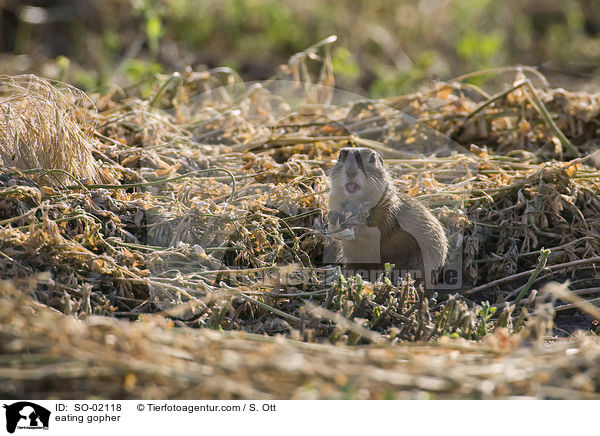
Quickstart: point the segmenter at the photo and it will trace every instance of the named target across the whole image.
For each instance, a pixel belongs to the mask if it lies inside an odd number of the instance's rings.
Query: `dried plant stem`
[[[575,147],[558,127],[544,104],[538,97],[533,86],[529,80],[525,80],[524,83],[530,91],[526,95],[535,108],[536,107],[546,122],[559,139],[562,145],[566,147],[573,156],[578,157],[580,156],[580,154],[576,147]]]
[[[158,104],[163,93],[170,83],[174,81],[174,80],[178,80],[180,84],[184,81],[183,80],[181,76],[178,72],[174,72],[162,85],[159,89],[156,94],[150,102],[149,106],[154,107],[158,106]]]
[[[524,81],[517,84],[506,90],[496,94],[492,96],[487,100],[481,104],[467,116],[463,122],[464,123],[472,118],[484,109],[495,102],[507,96],[507,95],[524,86]]]
[[[533,86],[529,80],[524,80],[519,82],[510,88],[494,95],[480,105],[465,118],[464,123],[472,118],[477,114],[490,105],[522,87],[526,87],[528,91],[525,94],[532,105],[532,106],[536,108],[550,128],[559,139],[562,145],[566,147],[571,154],[576,157],[580,157],[580,153],[576,148],[558,127],[546,107],[537,95]]]
[[[128,184],[116,184],[112,185],[108,184],[90,184],[84,185],[80,185],[87,189],[124,189],[156,185],[172,182],[195,176],[199,174],[214,172],[224,172],[228,174],[232,183],[232,191],[228,200],[231,202],[235,196],[236,184],[235,175],[230,170],[223,168],[212,168],[210,169],[193,171],[185,174],[168,178],[148,182],[144,182]],[[81,186],[68,186],[67,189],[76,189]]]
[[[267,304],[250,297],[242,293],[238,294],[247,301],[277,315],[278,315],[287,320],[293,322],[298,325],[300,318],[287,313],[273,307]]]
[[[516,307],[524,297],[535,281],[541,272],[545,268],[547,261],[547,259],[551,252],[548,248],[540,250],[540,255],[538,264],[536,268],[526,284],[522,288],[514,303]]]
[[[23,174],[40,173],[42,177],[48,174],[55,176],[55,174],[62,174],[67,176],[72,179],[77,183],[79,187],[85,190],[89,190],[87,188],[79,179],[69,172],[65,170],[59,169],[34,168],[32,169],[23,170],[21,171]],[[68,189],[58,178],[56,183],[59,183],[64,189]],[[17,173],[9,173],[13,175]]]
[[[93,218],[86,214],[78,214],[72,216],[50,220],[51,221],[57,224],[72,221],[77,219],[81,219],[89,221],[94,222]],[[28,225],[13,228],[15,230],[24,232],[34,228],[42,228],[44,224],[43,222],[39,222],[39,223]]]
[[[585,300],[572,292],[568,289],[568,282],[562,284],[550,283],[545,286],[543,290],[552,293],[558,298],[573,304],[567,306],[576,307],[590,315],[597,320],[600,320],[600,309],[589,300]],[[598,299],[593,300],[598,302]],[[563,306],[564,311],[565,306]]]
[[[509,283],[513,281],[530,276],[535,272],[535,269],[511,275],[468,290],[462,293],[464,295],[470,295],[502,284]],[[546,271],[551,272],[562,269],[570,269],[585,265],[600,263],[600,256],[596,256],[591,258],[582,259],[575,261],[554,265],[546,267]]]
[[[497,67],[486,69],[476,71],[460,75],[451,79],[447,81],[451,83],[454,82],[461,82],[467,79],[478,76],[490,74],[494,74],[506,72],[514,72],[516,73],[524,71],[530,72],[540,79],[546,89],[549,87],[548,81],[543,74],[542,74],[536,69],[529,66],[509,66],[507,67]]]
[[[355,321],[350,320],[344,317],[339,312],[332,312],[320,306],[317,306],[309,302],[305,303],[307,313],[312,316],[316,316],[330,320],[343,329],[348,330],[374,343],[381,343],[383,339],[379,334],[363,327]]]
[[[41,205],[38,206],[33,208],[21,215],[9,218],[4,220],[0,220],[0,226],[3,226],[22,219],[33,214],[39,210],[43,206]]]

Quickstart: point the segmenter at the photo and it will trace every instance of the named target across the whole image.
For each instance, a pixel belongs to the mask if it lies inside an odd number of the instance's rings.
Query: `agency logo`
[[[43,407],[31,402],[22,401],[9,405],[2,405],[6,410],[6,428],[9,433],[14,433],[16,429],[25,429],[29,430],[36,429],[48,429],[50,416],[51,412]]]

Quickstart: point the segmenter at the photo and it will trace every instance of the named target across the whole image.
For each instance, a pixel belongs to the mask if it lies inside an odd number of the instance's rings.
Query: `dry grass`
[[[93,116],[89,112],[94,110],[93,103],[84,93],[73,87],[59,84],[53,85],[48,81],[32,75],[25,76],[0,76],[0,158],[3,166],[29,170],[43,169],[60,171],[50,171],[57,181],[66,181],[69,174],[85,182],[92,183],[112,180],[110,171],[100,171],[100,166],[93,156],[93,150],[99,145],[92,137]]]
[[[446,339],[431,343],[343,347],[324,344],[312,344],[276,337],[252,335],[241,332],[220,333],[205,329],[176,328],[164,317],[147,315],[137,324],[94,315],[82,321],[63,315],[33,301],[25,284],[18,290],[10,283],[1,283],[0,288],[3,303],[0,307],[0,347],[3,363],[0,367],[0,390],[5,398],[88,398],[92,395],[99,398],[288,399],[393,399],[459,398],[468,399],[486,399],[520,397],[573,399],[598,399],[600,344],[597,340],[582,335],[550,343],[531,341],[526,334],[510,335],[502,328],[479,342]]]
[[[93,98],[97,113],[87,103],[70,112],[63,106],[66,94],[35,78],[31,96],[13,79],[14,97],[5,128],[41,148],[37,161],[11,161],[0,174],[0,270],[2,274],[2,354],[0,393],[13,397],[73,397],[336,398],[433,397],[496,398],[514,395],[547,398],[596,398],[599,344],[594,337],[597,319],[593,304],[600,294],[596,270],[600,224],[599,173],[587,156],[595,150],[599,107],[595,96],[534,88],[522,71],[509,91],[493,96],[456,80],[426,92],[376,102],[336,100],[328,57],[318,45],[292,59],[279,78],[289,81],[246,86],[228,69],[157,78],[151,98],[141,99],[136,87]],[[324,264],[327,169],[348,141],[376,148],[385,156],[399,188],[427,203],[454,235],[463,265],[463,282],[456,295],[428,298],[407,279],[395,287],[384,276],[372,283],[340,276],[332,266]],[[58,109],[62,121],[29,131],[27,121]],[[551,279],[568,283],[568,296],[541,287]],[[49,168],[70,174],[61,180],[39,177]],[[542,343],[553,336],[569,336],[579,328],[591,335]],[[312,63],[321,69],[315,84],[307,85]],[[102,173],[92,172],[96,159],[102,163]],[[29,287],[17,279],[30,276]],[[59,133],[68,124],[69,137]]]

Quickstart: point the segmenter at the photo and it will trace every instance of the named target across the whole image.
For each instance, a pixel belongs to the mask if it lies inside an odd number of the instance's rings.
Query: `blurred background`
[[[445,80],[464,73],[492,67],[521,64],[535,66],[556,86],[594,91],[600,86],[600,0],[397,0],[328,0],[172,0],[0,0],[0,74],[32,73],[69,82],[89,91],[100,91],[113,84],[123,86],[160,72],[182,71],[189,65],[197,72],[216,66],[229,66],[239,72],[244,80],[261,80],[274,76],[279,66],[295,53],[332,34],[339,36],[331,51],[339,87],[376,97],[415,91],[437,80]],[[489,77],[479,75],[470,80],[481,86]]]

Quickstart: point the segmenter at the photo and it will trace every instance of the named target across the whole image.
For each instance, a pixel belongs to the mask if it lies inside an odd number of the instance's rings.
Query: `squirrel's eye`
[[[377,156],[374,154],[372,154],[369,160],[370,165],[371,164],[375,164],[377,159]]]

